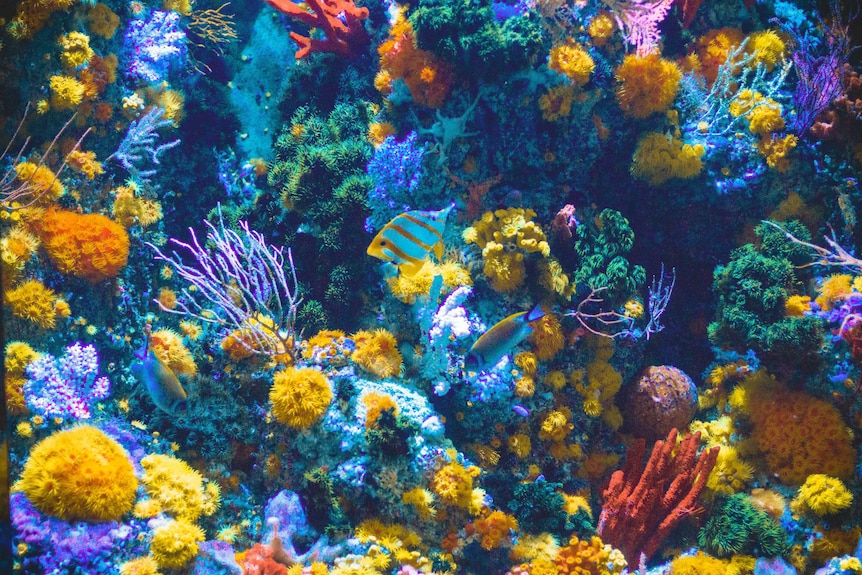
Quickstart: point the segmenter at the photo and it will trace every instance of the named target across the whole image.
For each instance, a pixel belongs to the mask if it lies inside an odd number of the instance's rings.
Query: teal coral
[[[727,558],[733,555],[753,555],[759,557],[772,557],[788,555],[790,549],[787,534],[778,522],[753,505],[747,495],[741,493],[726,497],[722,496],[718,498],[710,516],[698,534],[698,543],[704,550],[721,558]]]

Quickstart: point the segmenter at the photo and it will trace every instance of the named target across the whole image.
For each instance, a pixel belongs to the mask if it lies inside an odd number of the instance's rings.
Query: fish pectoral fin
[[[433,248],[433,252],[438,262],[442,262],[442,258],[444,251],[444,246],[442,241],[435,243]]]

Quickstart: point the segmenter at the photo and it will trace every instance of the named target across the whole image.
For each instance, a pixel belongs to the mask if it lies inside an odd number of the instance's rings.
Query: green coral
[[[335,493],[332,479],[326,469],[319,467],[304,474],[304,488],[300,494],[310,525],[319,532],[329,535],[343,534],[348,526],[348,520]]]
[[[813,317],[786,317],[785,303],[788,297],[802,287],[793,267],[806,261],[807,255],[803,246],[790,242],[781,231],[767,224],[762,224],[754,230],[761,239],[761,249],[749,244],[732,251],[730,263],[715,268],[713,289],[718,297],[716,320],[708,326],[708,335],[711,342],[721,348],[742,353],[749,349],[754,350],[771,372],[793,375],[796,369],[807,365],[809,370],[819,365],[817,353],[822,343],[823,333],[820,321]],[[810,237],[803,225],[797,222],[786,222],[783,227],[798,238],[807,241]]]
[[[632,265],[626,257],[634,245],[634,233],[627,219],[620,212],[610,209],[604,209],[594,218],[585,217],[576,229],[574,247],[577,260],[572,278],[578,285],[587,285],[590,289],[605,288],[599,295],[603,298],[607,308],[616,307],[635,295],[646,280],[645,269],[639,265]]]
[[[384,459],[407,455],[409,451],[409,441],[418,431],[417,427],[408,419],[394,413],[394,409],[386,409],[381,411],[373,426],[366,430],[366,437],[369,453],[373,456]]]
[[[559,491],[563,484],[540,480],[532,482],[519,484],[515,487],[512,498],[508,504],[509,510],[518,521],[519,528],[526,533],[537,534],[546,532],[561,536],[573,530],[576,523],[580,528],[592,527],[583,521],[583,517],[568,516],[565,510],[565,500]],[[572,519],[577,519],[573,524]]]
[[[268,175],[269,183],[280,193],[286,229],[297,230],[286,238],[286,242],[292,249],[299,277],[303,282],[305,303],[298,319],[300,326],[316,330],[324,327],[328,318],[338,318],[345,324],[340,327],[352,327],[351,321],[360,308],[361,282],[367,263],[365,249],[371,238],[364,228],[364,221],[368,213],[366,199],[373,182],[365,173],[365,168],[372,155],[372,147],[365,138],[372,113],[366,103],[337,103],[327,118],[306,107],[299,108],[276,141],[276,159]]]
[[[726,558],[735,555],[753,555],[759,557],[773,557],[786,555],[790,549],[786,533],[777,521],[753,505],[747,495],[741,493],[726,497],[722,496],[718,498],[713,512],[698,534],[698,544],[703,550],[720,558]]]
[[[534,63],[540,53],[547,50],[547,43],[542,33],[542,28],[537,18],[531,18],[527,15],[516,16],[499,23],[495,20],[490,0],[420,0],[409,18],[415,32],[418,46],[433,53],[454,65],[456,70],[467,77],[492,80],[503,72],[513,73]]]

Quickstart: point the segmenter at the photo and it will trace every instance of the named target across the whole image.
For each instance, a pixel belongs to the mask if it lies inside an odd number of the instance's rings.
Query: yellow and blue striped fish
[[[411,277],[420,271],[432,250],[439,261],[443,253],[442,237],[447,217],[455,205],[454,203],[439,211],[411,211],[400,214],[385,225],[375,237],[367,249],[368,255],[397,265],[401,273]]]

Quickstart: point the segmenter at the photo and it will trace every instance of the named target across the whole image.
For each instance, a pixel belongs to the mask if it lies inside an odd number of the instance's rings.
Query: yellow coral
[[[474,521],[473,524],[476,531],[480,538],[480,546],[487,551],[500,547],[505,543],[511,542],[512,532],[518,531],[518,523],[515,517],[498,510],[496,510],[483,517]]]
[[[616,93],[620,107],[626,116],[637,118],[645,118],[653,114],[667,110],[676,96],[682,76],[680,68],[673,62],[662,59],[657,52],[644,56],[631,54],[626,57],[616,71],[616,77],[619,84]]]
[[[55,305],[58,300],[55,292],[36,280],[30,280],[18,286],[5,292],[4,299],[12,313],[16,316],[31,322],[43,329],[50,329],[55,327],[56,310]]]
[[[468,271],[457,262],[446,262],[438,264],[428,259],[418,273],[413,276],[408,276],[404,274],[398,274],[387,279],[387,283],[393,296],[406,303],[413,304],[419,296],[427,296],[430,292],[432,283],[436,276],[441,276],[444,288],[441,293],[447,294],[459,286],[472,286],[472,280]]]
[[[85,90],[85,86],[80,82],[72,77],[60,75],[55,75],[50,78],[49,83],[50,89],[52,93],[51,102],[52,107],[56,110],[66,110],[73,109],[83,101]]]
[[[191,353],[185,346],[180,336],[174,331],[167,329],[161,329],[152,333],[149,338],[149,345],[154,354],[177,375],[182,375],[191,378],[197,373],[197,367]]]
[[[533,330],[528,339],[533,346],[536,357],[541,361],[547,361],[554,357],[557,353],[563,349],[565,343],[565,339],[560,321],[554,313],[548,313],[538,320],[532,323]]]
[[[614,32],[616,28],[614,20],[610,13],[602,9],[592,18],[587,28],[587,32],[591,38],[593,45],[599,47],[605,45]]]
[[[510,452],[520,459],[524,459],[529,456],[532,448],[530,436],[519,432],[518,434],[510,435],[507,439],[507,446]]]
[[[397,341],[392,333],[382,328],[372,332],[363,330],[355,333],[351,337],[357,346],[350,359],[355,363],[371,374],[379,378],[385,378],[400,374],[402,367],[402,357],[397,347]]]
[[[402,497],[402,502],[407,505],[412,505],[421,519],[427,520],[433,518],[436,514],[436,510],[433,505],[434,500],[433,495],[429,490],[421,487],[418,487],[411,490],[403,492]]]
[[[202,515],[208,515],[215,511],[213,503],[213,495],[204,488],[202,476],[184,461],[167,455],[151,454],[141,459],[141,465],[144,470],[142,481],[152,499],[157,501],[162,510],[179,519],[194,522]],[[217,493],[214,505],[217,505]]]
[[[450,462],[436,471],[431,483],[432,490],[445,504],[466,508],[471,508],[473,501],[473,479],[479,475],[481,471],[478,467],[472,466],[468,468],[457,462]]]
[[[686,555],[678,557],[672,561],[669,571],[670,575],[725,575],[726,563],[719,559],[712,557],[699,551],[696,555]]]
[[[28,198],[33,199],[38,199],[44,201],[52,201],[57,199],[65,193],[65,188],[51,169],[44,165],[38,165],[31,162],[22,162],[15,165],[16,178],[19,183],[27,187],[28,191]]]
[[[580,87],[588,82],[591,74],[595,68],[595,63],[587,51],[579,45],[571,41],[564,44],[554,46],[550,51],[548,67],[553,70],[567,77],[575,87]]]
[[[569,116],[571,112],[571,108],[575,97],[574,87],[567,85],[552,86],[548,91],[539,98],[538,103],[544,120],[555,122]]]
[[[592,575],[596,574],[613,575],[620,573],[627,567],[627,563],[621,552],[608,545],[604,544],[600,538],[596,536],[591,537],[589,541],[579,540],[577,536],[572,536],[567,546],[561,548],[559,553],[555,560],[558,575]]]
[[[168,523],[154,530],[150,548],[150,552],[160,568],[169,569],[180,569],[186,565],[198,555],[198,543],[205,540],[204,532],[200,527],[184,520],[173,520]]]
[[[297,429],[303,429],[309,427],[320,419],[328,408],[333,398],[333,393],[331,385],[327,377],[319,371],[312,368],[299,368],[290,367],[274,374],[274,383],[270,391],[270,400],[273,404],[272,412],[276,419],[281,423]]]
[[[741,459],[736,448],[729,445],[721,445],[715,466],[709,476],[707,482],[707,488],[716,493],[728,495],[742,491],[747,483],[752,479],[754,472],[753,467]]]
[[[137,197],[137,185],[131,184],[126,186],[121,186],[113,190],[114,200],[112,211],[113,218],[127,228],[137,224],[146,227],[158,221],[163,217],[161,205],[157,200]]]
[[[643,180],[654,186],[660,186],[671,178],[688,179],[697,176],[702,168],[701,158],[706,150],[702,144],[693,145],[685,143],[677,137],[655,132],[649,132],[641,138],[634,153],[632,166],[630,170],[633,177]]]
[[[43,513],[68,521],[117,521],[132,509],[138,484],[129,456],[119,443],[94,426],[84,425],[56,432],[33,447],[18,482],[14,486],[14,490],[24,492],[31,503]]]
[[[90,59],[95,55],[89,43],[90,39],[86,34],[79,32],[71,32],[59,38],[59,43],[63,50],[60,56],[60,59],[63,65],[72,69],[82,67],[89,63]]]
[[[24,266],[35,254],[38,249],[40,243],[37,237],[32,234],[23,225],[16,225],[10,229],[0,240],[0,258],[4,264],[16,270],[21,270]]]
[[[570,431],[574,430],[574,426],[571,422],[571,411],[566,406],[560,406],[558,409],[552,410],[546,415],[540,426],[539,437],[541,439],[557,441],[561,441],[566,438]]]
[[[750,34],[748,38],[748,43],[745,50],[752,55],[754,63],[761,64],[769,71],[772,71],[775,65],[778,61],[783,60],[786,49],[786,45],[779,35],[773,30],[765,30]]]
[[[158,568],[158,564],[152,556],[146,556],[124,562],[119,567],[119,571],[120,575],[160,575]]]
[[[792,134],[788,134],[783,137],[772,135],[768,137],[763,137],[755,144],[761,155],[765,157],[768,166],[776,169],[780,172],[786,171],[789,167],[789,161],[786,156],[796,147],[798,140],[797,136]]]
[[[5,374],[7,377],[23,375],[27,365],[39,357],[39,355],[28,343],[20,341],[12,341],[6,345],[4,361]]]
[[[791,504],[791,509],[798,514],[812,514],[818,516],[828,516],[842,511],[850,507],[854,497],[841,480],[824,474],[812,474],[807,477]]]
[[[95,152],[89,151],[85,152],[77,149],[69,153],[66,158],[67,165],[76,172],[83,174],[90,180],[94,180],[96,176],[103,174],[104,170],[101,163],[96,160]]]
[[[785,302],[785,315],[792,317],[802,317],[804,313],[811,310],[810,304],[811,298],[806,295],[792,295]]]
[[[771,99],[766,99],[745,115],[749,122],[749,130],[754,134],[764,136],[780,130],[785,127],[785,122],[782,116],[782,109],[781,105]]]
[[[825,311],[831,310],[835,303],[843,299],[851,294],[853,277],[847,274],[832,274],[824,280],[818,289],[819,294],[815,301],[819,308]]]

